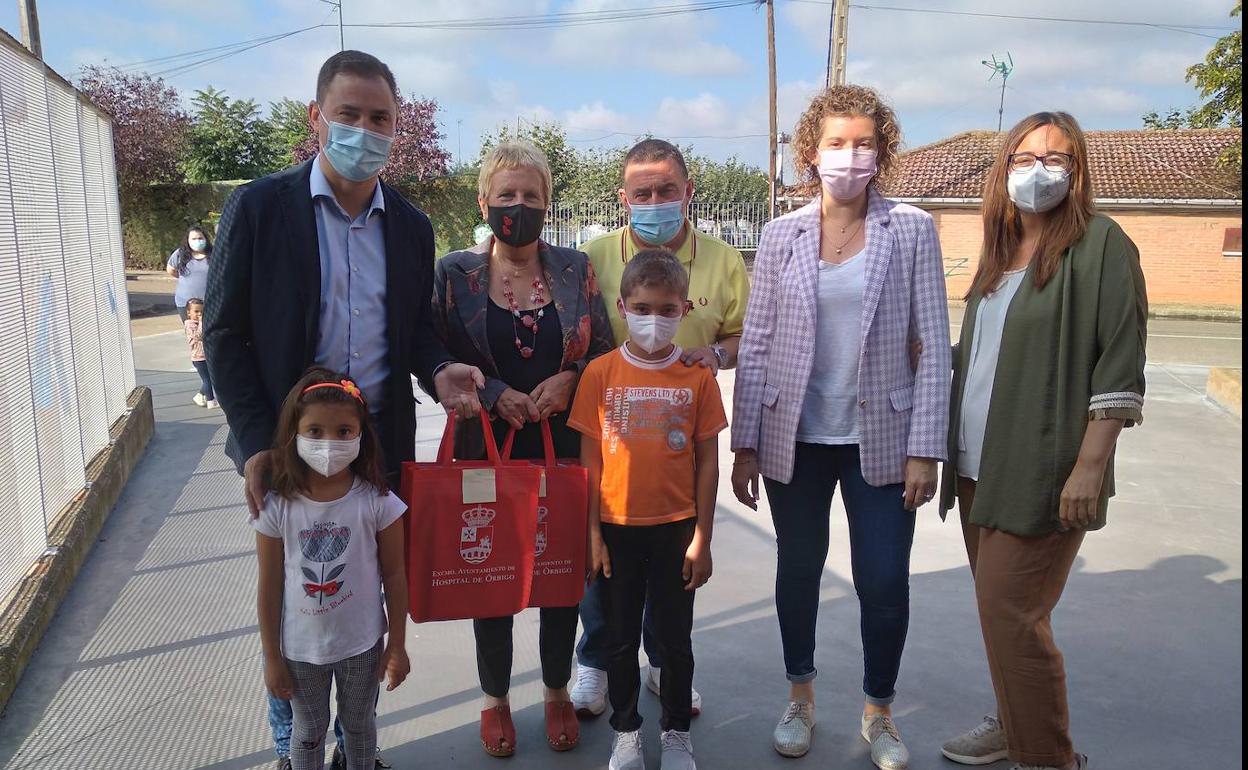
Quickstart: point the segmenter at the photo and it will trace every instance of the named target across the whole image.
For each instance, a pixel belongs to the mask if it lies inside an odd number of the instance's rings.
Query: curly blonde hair
[[[794,164],[798,178],[798,186],[802,193],[812,196],[820,194],[821,186],[817,163],[809,161],[812,156],[817,157],[819,141],[822,135],[824,117],[868,117],[874,119],[877,136],[877,173],[870,184],[877,188],[888,180],[893,170],[902,139],[900,127],[893,110],[876,91],[868,87],[853,85],[838,85],[826,89],[814,97],[797,123],[792,140]]]

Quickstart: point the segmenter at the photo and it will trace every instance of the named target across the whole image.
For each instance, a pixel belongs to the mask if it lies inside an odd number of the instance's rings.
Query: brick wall
[[[1105,213],[1115,219],[1139,247],[1151,305],[1183,306],[1242,310],[1242,257],[1222,257],[1224,232],[1227,228],[1240,227],[1242,219],[1238,212],[1206,212],[1184,213],[1104,209]],[[981,218],[977,209],[930,209],[936,219],[940,234],[950,299],[959,299],[965,294],[977,266],[982,234]]]

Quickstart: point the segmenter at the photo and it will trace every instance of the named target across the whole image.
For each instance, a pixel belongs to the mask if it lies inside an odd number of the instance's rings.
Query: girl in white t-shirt
[[[401,517],[407,506],[387,490],[380,446],[360,390],[352,381],[325,368],[311,368],[295,386],[283,404],[275,437],[272,488],[254,525],[259,563],[258,610],[266,687],[274,696],[291,702],[294,717],[289,756],[293,770],[318,770],[323,766],[331,681],[336,681],[338,717],[344,736],[345,766],[350,770],[373,770],[376,747],[375,706],[379,681],[388,677],[387,691],[404,681],[411,666],[404,646],[407,599]]]

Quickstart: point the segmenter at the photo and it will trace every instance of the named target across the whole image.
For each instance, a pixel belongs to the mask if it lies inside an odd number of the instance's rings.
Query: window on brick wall
[[[1242,228],[1226,228],[1224,232],[1224,241],[1222,251],[1223,256],[1230,257],[1242,257]]]

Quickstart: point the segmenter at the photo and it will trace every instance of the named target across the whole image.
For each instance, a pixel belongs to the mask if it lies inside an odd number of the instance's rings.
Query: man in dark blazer
[[[281,403],[305,370],[314,363],[347,373],[362,389],[379,433],[388,472],[396,484],[400,463],[414,458],[415,413],[411,374],[450,411],[474,417],[479,411],[478,388],[485,386],[481,370],[454,361],[437,338],[430,319],[435,237],[428,217],[379,179],[395,134],[398,110],[396,81],[388,67],[370,54],[346,50],[326,60],[318,77],[316,101],[309,105],[309,120],[317,133],[320,153],[310,161],[247,184],[233,193],[223,209],[205,297],[204,342],[217,396],[229,424],[226,452],[245,479],[247,501],[253,518],[263,504],[273,436]],[[270,700],[270,719],[281,768],[290,733],[289,704]]]

